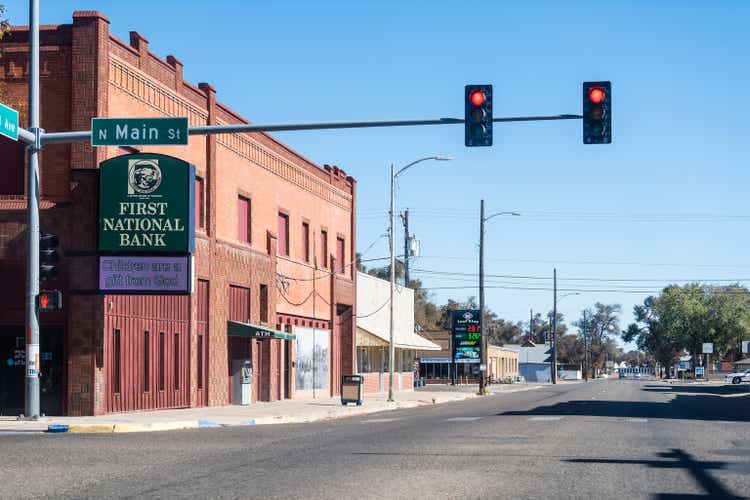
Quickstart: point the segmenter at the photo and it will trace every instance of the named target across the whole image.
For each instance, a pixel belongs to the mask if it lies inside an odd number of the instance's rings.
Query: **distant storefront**
[[[440,384],[450,383],[455,379],[456,383],[478,383],[480,375],[480,365],[476,363],[458,363],[453,365],[451,361],[451,333],[447,331],[440,331],[436,332],[422,332],[423,336],[436,344],[440,347],[440,351],[417,351],[419,366],[419,377],[429,384]],[[515,378],[518,373],[518,353],[516,349],[512,349],[505,346],[498,346],[490,345],[488,351],[488,374],[493,381],[499,382],[509,378]]]

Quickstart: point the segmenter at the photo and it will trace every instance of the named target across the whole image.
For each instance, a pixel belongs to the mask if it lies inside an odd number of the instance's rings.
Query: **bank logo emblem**
[[[135,160],[129,160],[128,179],[128,194],[149,194],[155,191],[160,185],[162,181],[162,173],[158,164],[158,159],[137,159]]]

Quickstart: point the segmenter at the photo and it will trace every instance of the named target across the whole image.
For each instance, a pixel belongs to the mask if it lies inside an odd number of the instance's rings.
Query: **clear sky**
[[[487,226],[487,274],[524,277],[487,279],[487,298],[487,305],[509,320],[527,320],[530,308],[546,313],[552,306],[551,281],[525,278],[550,277],[557,266],[560,289],[581,292],[561,300],[560,309],[570,321],[596,301],[622,303],[625,328],[634,304],[675,280],[737,280],[750,283],[748,189],[749,41],[750,2],[741,1],[526,1],[522,2],[374,1],[144,1],[40,0],[42,23],[67,23],[74,10],[100,9],[112,20],[111,31],[126,40],[131,29],[144,34],[157,56],[173,54],[184,63],[185,78],[192,83],[207,81],[217,88],[219,98],[255,123],[462,117],[464,84],[493,83],[495,115],[581,113],[581,81],[611,79],[613,88],[613,145],[583,146],[580,121],[495,125],[493,148],[464,148],[462,125],[431,127],[282,133],[278,137],[318,163],[336,164],[358,179],[358,246],[362,252],[387,229],[388,167],[439,153],[454,157],[453,162],[419,164],[402,177],[396,204],[411,211],[411,228],[420,240],[423,254],[412,267],[451,275],[416,272],[439,300],[477,295],[476,274],[479,200],[485,198],[488,211],[519,210],[523,217],[493,219]],[[4,0],[13,24],[27,24],[27,1]],[[363,258],[386,257],[386,239],[379,240]]]

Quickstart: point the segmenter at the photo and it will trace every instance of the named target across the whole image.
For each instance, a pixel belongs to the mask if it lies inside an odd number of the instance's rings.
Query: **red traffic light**
[[[470,99],[471,103],[475,106],[480,106],[484,103],[486,98],[485,94],[481,91],[478,90],[473,92],[470,95]]]
[[[50,303],[50,298],[48,294],[47,293],[44,293],[40,294],[40,305],[41,309],[45,310],[49,307]]]
[[[605,97],[605,92],[600,87],[595,87],[589,90],[589,98],[593,103],[598,104],[603,101]]]

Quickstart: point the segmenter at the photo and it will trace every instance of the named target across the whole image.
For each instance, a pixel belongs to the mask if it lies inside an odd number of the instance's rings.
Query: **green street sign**
[[[100,163],[99,222],[99,250],[105,252],[126,253],[130,254],[145,253],[151,255],[170,253],[186,254],[194,251],[195,217],[195,167],[181,159],[150,152],[119,156]]]
[[[149,145],[188,145],[188,120],[185,116],[180,118],[92,118],[91,146],[126,146]]]
[[[18,140],[18,111],[4,105],[0,104],[0,134],[14,140]]]

